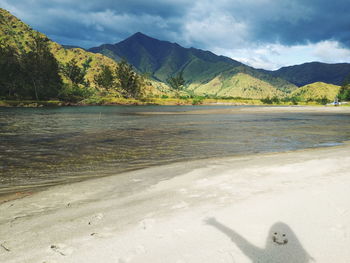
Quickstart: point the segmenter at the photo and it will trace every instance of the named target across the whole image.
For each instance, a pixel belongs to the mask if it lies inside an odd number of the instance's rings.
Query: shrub
[[[204,99],[206,98],[202,97],[195,97],[194,99],[193,97],[192,104],[193,105],[197,105],[202,104]]]

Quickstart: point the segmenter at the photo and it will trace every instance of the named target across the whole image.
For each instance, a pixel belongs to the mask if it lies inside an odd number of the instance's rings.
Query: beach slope
[[[350,145],[282,153],[276,153],[179,163],[136,171],[67,185],[57,186],[21,199],[11,200],[0,205],[0,261],[13,263],[104,262],[125,263],[129,262],[150,263],[164,262],[171,263],[198,262],[202,263],[229,262],[281,262],[285,263],[298,262],[350,262]]]

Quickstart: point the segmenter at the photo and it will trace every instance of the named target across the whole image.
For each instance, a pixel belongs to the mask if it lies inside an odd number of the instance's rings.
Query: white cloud
[[[313,54],[314,56],[319,58],[324,62],[333,63],[338,62],[350,62],[350,50],[341,46],[339,42],[335,41],[331,41],[327,40],[328,41],[322,41],[318,43],[314,46]]]
[[[240,48],[226,49],[218,48],[214,50],[215,53],[227,56],[256,68],[260,68],[273,70],[285,66],[300,64],[307,62],[317,61],[327,63],[342,63],[340,62],[350,63],[350,50],[343,47],[336,41],[329,40],[316,43],[310,43],[303,45],[286,46],[279,44],[273,44],[247,45],[246,47]]]
[[[216,46],[224,47],[228,48],[234,46],[239,46],[243,44],[245,36],[247,31],[245,23],[240,23],[236,21],[231,17],[223,15],[218,15],[212,14],[200,21],[196,20],[189,20],[184,26],[184,31],[182,32],[182,36],[186,44],[199,43],[203,46],[211,48],[211,47]]]
[[[229,48],[235,46],[242,46],[248,37],[248,31],[247,24],[242,21],[239,21],[231,14],[222,9],[222,0],[213,5],[210,1],[204,0],[206,1],[197,2],[190,8],[183,18],[182,25],[179,34],[181,39],[187,46],[191,45],[206,49],[211,49],[217,46],[223,48]]]

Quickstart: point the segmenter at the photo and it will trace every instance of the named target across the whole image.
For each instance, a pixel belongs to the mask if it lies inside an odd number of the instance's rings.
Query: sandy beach
[[[345,107],[323,106],[252,106],[250,107],[238,107],[222,109],[205,109],[186,111],[168,111],[160,112],[162,111],[152,112],[140,112],[136,114],[141,115],[185,115],[189,114],[193,115],[208,114],[237,114],[252,113],[256,114],[273,113],[307,113],[338,114],[350,114],[350,107]]]
[[[167,262],[182,263],[189,262],[208,263],[281,262],[285,263],[320,262],[350,262],[350,144],[339,146],[282,153],[262,154],[230,158],[202,160],[161,166],[52,188],[20,199],[11,200],[0,205],[0,262],[36,263],[81,262],[148,263]]]

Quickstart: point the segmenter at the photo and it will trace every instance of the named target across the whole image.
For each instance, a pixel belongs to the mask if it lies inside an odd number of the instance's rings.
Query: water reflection
[[[183,160],[227,156],[260,152],[283,151],[338,143],[349,139],[350,117],[346,115],[301,113],[269,113],[209,114],[198,114],[198,110],[212,109],[214,107],[110,107],[71,107],[36,109],[0,108],[0,192],[9,191],[10,186],[24,186],[40,184],[51,184],[79,179],[85,177],[113,174],[123,171]],[[180,114],[142,114],[146,112],[160,112],[174,112]],[[195,110],[197,114],[181,114],[187,110]],[[229,106],[222,106],[217,109],[234,108]]]

